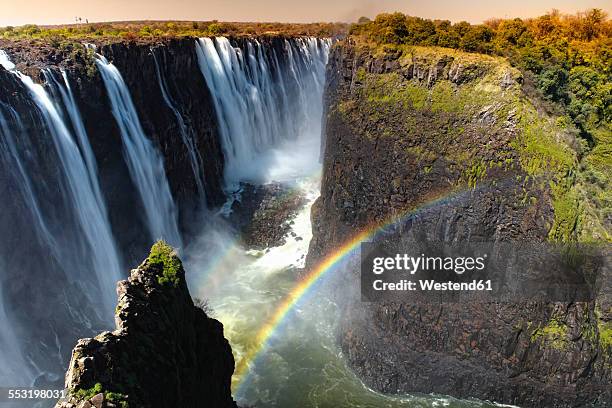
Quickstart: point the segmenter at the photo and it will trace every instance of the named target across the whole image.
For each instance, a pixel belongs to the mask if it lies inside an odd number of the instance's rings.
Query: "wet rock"
[[[243,184],[240,199],[232,203],[232,213],[229,219],[238,227],[243,242],[248,249],[261,249],[283,245],[287,236],[292,232],[293,219],[297,214],[299,210],[305,203],[305,198],[296,190],[279,183],[272,183],[260,186],[256,186],[249,184]]]

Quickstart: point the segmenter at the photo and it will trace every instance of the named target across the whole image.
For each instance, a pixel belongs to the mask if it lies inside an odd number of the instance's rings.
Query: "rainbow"
[[[270,339],[286,317],[301,299],[307,294],[314,284],[357,249],[361,243],[376,236],[379,232],[405,218],[425,209],[437,205],[458,195],[459,191],[454,191],[449,194],[426,202],[418,206],[394,215],[385,221],[371,224],[345,242],[339,247],[324,258],[299,281],[277,307],[272,315],[258,331],[254,340],[255,346],[244,354],[236,366],[233,378],[237,378],[235,385],[238,394],[246,378],[248,369],[266,347]]]

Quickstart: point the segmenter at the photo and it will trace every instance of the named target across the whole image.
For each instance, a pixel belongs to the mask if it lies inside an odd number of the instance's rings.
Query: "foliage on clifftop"
[[[595,239],[610,239],[610,227],[612,223],[612,112],[612,23],[601,10],[595,9],[575,15],[563,15],[556,11],[537,18],[527,19],[490,20],[481,25],[472,25],[466,22],[452,24],[448,21],[428,20],[399,13],[382,14],[372,21],[364,19],[351,27],[350,37],[358,47],[378,55],[400,54],[405,58],[413,53],[415,45],[428,46],[432,53],[444,54],[443,50],[432,46],[451,48],[469,52],[506,57],[511,64],[522,71],[525,81],[523,89],[528,92],[539,111],[530,116],[538,117],[543,111],[558,119],[555,126],[578,134],[578,145],[574,146],[580,163],[568,176],[572,182],[556,189],[555,211],[563,221],[553,227],[559,232],[553,234],[553,239],[566,239],[576,228],[579,223],[592,232]],[[551,147],[541,139],[545,132],[529,133],[527,148],[547,149]]]
[[[98,42],[105,39],[114,40],[120,39],[142,41],[149,41],[154,39],[184,37],[227,36],[259,36],[263,35],[302,36],[320,36],[331,37],[346,32],[347,25],[343,23],[320,23],[300,24],[278,23],[245,23],[221,22],[215,21],[144,21],[101,23],[92,23],[50,26],[39,26],[31,24],[18,27],[0,27],[0,38],[13,39],[25,39],[59,43],[69,39],[76,40],[90,40]]]
[[[148,259],[149,264],[153,265],[162,269],[162,275],[157,278],[159,284],[164,285],[169,284],[175,286],[179,284],[180,279],[179,274],[182,268],[182,264],[175,250],[165,242],[160,240],[158,241],[152,246]]]

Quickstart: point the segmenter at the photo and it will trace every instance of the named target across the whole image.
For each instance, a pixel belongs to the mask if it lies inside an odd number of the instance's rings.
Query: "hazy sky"
[[[400,11],[413,15],[429,18],[449,19],[453,21],[466,20],[472,22],[480,22],[491,17],[525,17],[539,15],[553,8],[566,12],[573,12],[595,7],[605,9],[609,14],[612,10],[612,0],[407,0],[261,0],[0,0],[0,26],[31,23],[40,24],[57,24],[74,22],[75,15],[92,22],[105,21],[155,19],[188,20],[257,21],[305,22],[322,21],[352,21],[362,15],[371,16],[384,11]]]

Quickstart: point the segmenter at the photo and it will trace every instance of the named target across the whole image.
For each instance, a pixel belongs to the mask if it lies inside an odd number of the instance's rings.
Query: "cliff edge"
[[[163,242],[158,242],[152,248],[149,257],[136,269],[132,270],[129,279],[118,282],[117,291],[119,300],[116,310],[116,331],[104,332],[93,338],[79,340],[73,351],[66,377],[66,388],[70,391],[67,400],[58,402],[55,408],[94,407],[138,407],[145,408],[214,406],[222,408],[236,406],[231,396],[230,383],[234,368],[234,361],[229,343],[224,337],[222,324],[206,315],[205,311],[194,305],[186,284],[183,267],[173,249]]]
[[[321,195],[312,209],[313,233],[307,264],[311,266],[370,225],[393,222],[402,237],[410,237],[421,242],[567,242],[586,238],[600,239],[597,230],[589,228],[576,178],[580,161],[576,146],[575,131],[560,118],[546,113],[525,93],[523,74],[505,59],[442,48],[413,46],[373,47],[358,43],[350,37],[332,47],[327,73],[324,161]],[[602,289],[593,302],[535,302],[447,304],[416,304],[412,302],[360,302],[358,285],[350,299],[344,299],[338,339],[350,366],[368,386],[383,393],[438,393],[464,398],[472,397],[527,407],[610,406],[611,402],[610,289]],[[343,282],[359,282],[358,270],[347,268]]]

